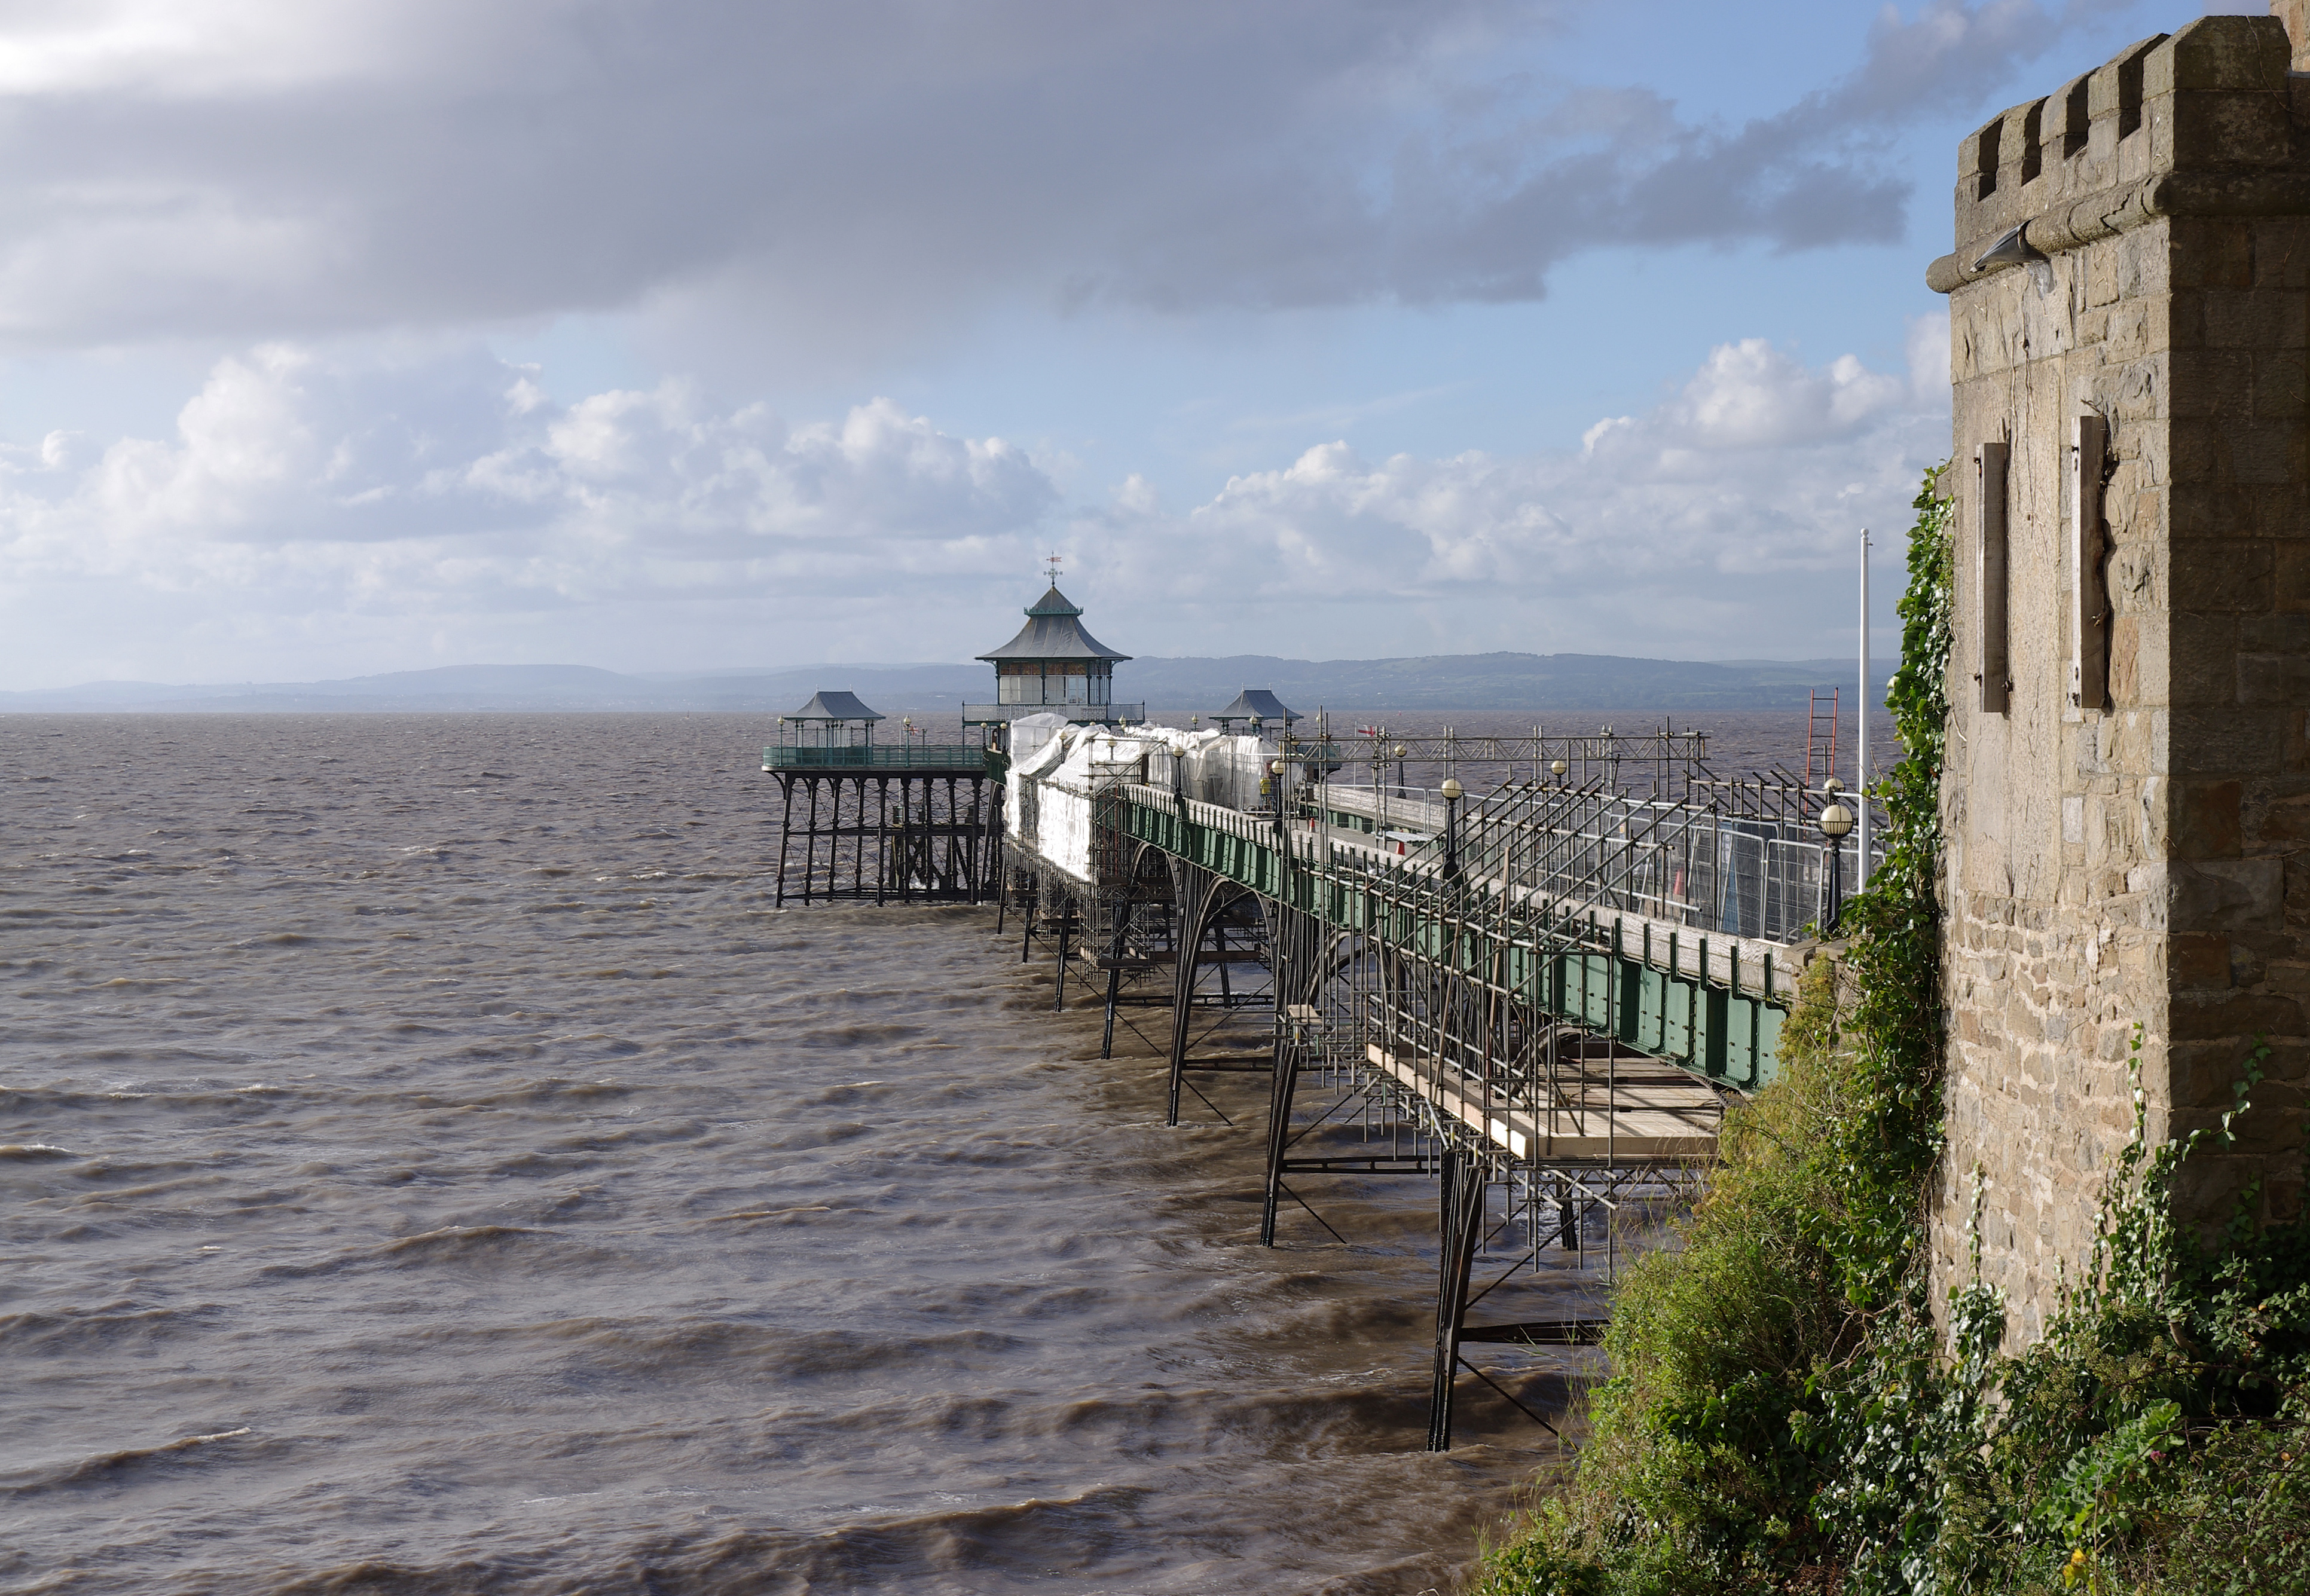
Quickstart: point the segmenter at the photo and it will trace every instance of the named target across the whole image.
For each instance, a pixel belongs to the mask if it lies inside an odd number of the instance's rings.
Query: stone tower
[[[1932,263],[1927,281],[1950,298],[1958,612],[1945,780],[1949,1144],[1931,1215],[1936,1288],[1965,1281],[1977,1179],[1984,1277],[2006,1292],[2015,1333],[2040,1334],[2060,1274],[2087,1262],[2102,1181],[2132,1123],[2124,1058],[2137,1023],[2152,1137],[2173,1138],[2216,1120],[2258,1035],[2273,1049],[2238,1145],[2191,1162],[2181,1197],[2186,1220],[2218,1227],[2244,1198],[2262,1219],[2293,1218],[2301,1207],[2306,1000],[2310,997],[2310,0],[2281,0],[2277,17],[2210,16],[2130,48],[2098,68],[1990,122],[1960,145],[1954,253]]]

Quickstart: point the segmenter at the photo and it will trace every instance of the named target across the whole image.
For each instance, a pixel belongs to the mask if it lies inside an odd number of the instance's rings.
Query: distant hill
[[[1606,655],[1491,654],[1315,662],[1258,655],[1138,659],[1118,668],[1117,695],[1159,711],[1210,713],[1247,686],[1271,689],[1296,709],[1529,711],[1533,712],[1767,710],[1802,707],[1811,687],[1838,687],[1851,698],[1855,672],[1851,660],[1672,662]],[[579,665],[465,665],[313,682],[188,685],[109,681],[47,690],[0,692],[0,712],[238,712],[698,711],[774,714],[796,707],[822,687],[851,690],[884,713],[952,714],[962,702],[991,698],[993,680],[986,665],[936,664],[731,668],[712,672],[625,674]],[[1893,662],[1877,661],[1872,672],[1880,697]]]
[[[1561,712],[1592,709],[1668,711],[1783,708],[1804,704],[1811,687],[1840,687],[1850,698],[1856,672],[1854,661],[1678,662],[1604,655],[1493,654],[1314,662],[1260,656],[1142,660],[1117,668],[1117,695],[1162,708],[1220,707],[1244,687],[1268,687],[1296,709],[1311,712],[1320,705],[1353,710],[1463,710]],[[1889,676],[1894,661],[1874,662],[1880,687]]]

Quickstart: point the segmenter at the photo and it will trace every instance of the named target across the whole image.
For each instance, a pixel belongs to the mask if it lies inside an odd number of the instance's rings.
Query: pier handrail
[[[766,770],[825,768],[946,768],[983,770],[988,752],[982,745],[911,742],[838,747],[813,747],[803,745],[770,745],[763,749],[762,768]]]
[[[1716,1080],[1751,1089],[1771,1072],[1781,1014],[1792,998],[1795,960],[1785,947],[1690,931],[1514,878],[1472,869],[1447,880],[1438,840],[1399,855],[1324,832],[1312,835],[1274,819],[1196,800],[1128,780],[1099,784],[1119,805],[1111,819],[1130,835],[1189,858],[1346,932],[1436,950],[1448,947],[1450,960],[1483,984],[1497,984],[1576,1023],[1614,1031],[1623,1041]],[[1197,831],[1226,838],[1227,845],[1198,845]],[[1623,1002],[1621,987],[1633,980],[1635,1002]]]

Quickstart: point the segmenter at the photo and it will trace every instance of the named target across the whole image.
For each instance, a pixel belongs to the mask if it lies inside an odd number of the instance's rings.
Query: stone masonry
[[[1970,1279],[1969,1227],[1978,1206],[1983,1275],[2006,1294],[2012,1340],[2039,1336],[2062,1279],[2088,1262],[2102,1185],[2132,1121],[2125,1059],[2137,1024],[2152,1138],[2176,1138],[2218,1119],[2258,1035],[2272,1051],[2237,1145],[2191,1160],[2180,1195],[2185,1221],[2215,1229],[2244,1202],[2264,1220],[2300,1212],[2310,963],[2310,0],[2280,0],[2274,17],[2210,16],[2135,46],[2047,96],[2006,111],[1960,145],[1954,250],[1927,273],[1950,302],[1958,582],[1945,811],[1949,1142],[1931,1213],[1936,1294]]]

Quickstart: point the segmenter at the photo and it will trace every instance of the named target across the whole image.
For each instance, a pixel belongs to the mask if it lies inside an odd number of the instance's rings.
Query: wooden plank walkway
[[[1703,1084],[1654,1076],[1616,1082],[1613,1107],[1566,1107],[1538,1113],[1509,1106],[1502,1095],[1455,1071],[1421,1068],[1372,1043],[1366,1047],[1370,1063],[1520,1159],[1707,1160],[1715,1157],[1720,1102]]]

